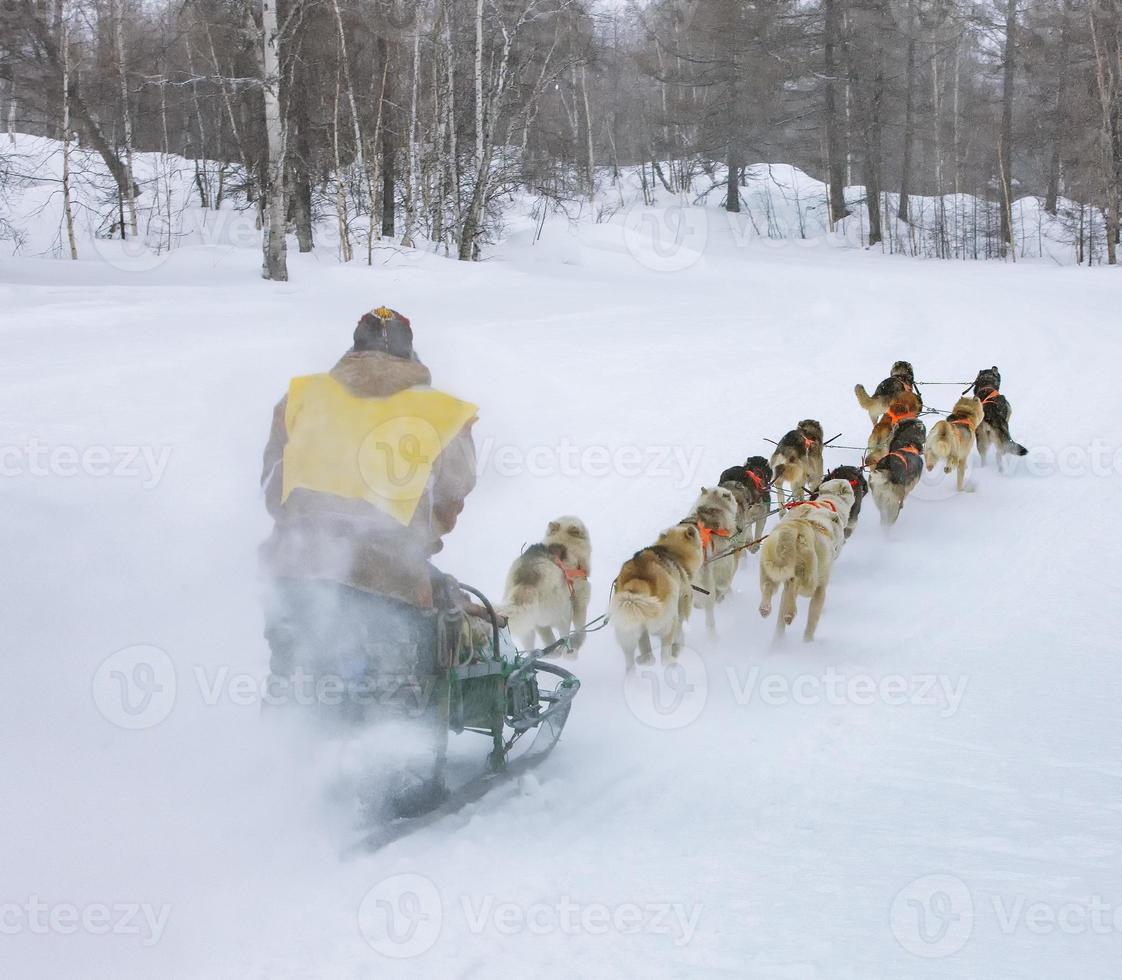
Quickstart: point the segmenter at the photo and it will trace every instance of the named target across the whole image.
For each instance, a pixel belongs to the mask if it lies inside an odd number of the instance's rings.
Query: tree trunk
[[[121,98],[121,107],[123,122],[126,187],[123,204],[129,220],[129,234],[135,238],[138,233],[136,198],[137,189],[134,181],[132,159],[133,131],[127,76],[123,22],[123,0],[111,0],[111,16],[113,21],[114,41]],[[122,227],[122,238],[126,237]]]
[[[60,0],[58,11],[62,60],[62,138],[63,144],[62,185],[64,213],[70,256],[72,260],[78,260],[71,195],[70,176],[70,146],[71,142],[70,123],[69,43],[68,15],[63,2]]]
[[[392,113],[393,85],[393,72],[389,67],[389,47],[385,37],[379,37],[377,44],[380,58],[385,67],[381,98],[382,130],[382,205],[381,238],[395,238],[395,185],[396,181],[394,127]]]
[[[1001,171],[999,181],[1002,193],[1000,254],[1004,259],[1013,243],[1012,208],[1013,180],[1012,176],[1013,156],[1013,108],[1015,73],[1015,48],[1017,41],[1017,0],[1007,0],[1006,13],[1005,36],[999,166]]]
[[[1069,69],[1071,0],[1064,0],[1061,15],[1061,28],[1057,70],[1056,102],[1052,122],[1052,142],[1045,202],[1045,210],[1054,217],[1057,213],[1062,156],[1062,147],[1067,97],[1067,84]]]
[[[904,137],[898,216],[901,221],[909,222],[909,199],[915,137],[915,85],[916,63],[916,41],[913,31],[909,29],[909,36],[907,50],[905,87],[906,85]],[[911,29],[911,15],[909,11],[909,27]]]
[[[275,0],[262,0],[262,26],[260,44],[262,70],[267,161],[263,246],[263,278],[278,281],[287,281],[286,210],[284,171],[285,148],[285,130],[280,101],[280,45]]]
[[[841,38],[841,13],[839,7],[841,0],[824,0],[825,10],[825,101],[827,161],[831,221],[834,225],[849,214],[844,195],[846,179],[847,146],[845,121],[839,110],[837,92],[840,68],[838,49]]]

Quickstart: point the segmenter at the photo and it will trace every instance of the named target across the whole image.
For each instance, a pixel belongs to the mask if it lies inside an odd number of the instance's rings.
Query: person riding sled
[[[410,320],[382,306],[363,316],[355,329],[353,346],[328,373],[294,378],[275,410],[262,475],[266,504],[275,526],[260,551],[268,586],[265,634],[271,650],[271,684],[291,684],[299,675],[316,680],[315,708],[321,718],[347,725],[379,723],[408,717],[413,723],[401,749],[414,749],[419,760],[396,772],[384,792],[397,815],[427,808],[444,793],[441,775],[447,738],[447,669],[460,645],[466,607],[455,581],[439,572],[429,560],[442,549],[442,538],[452,530],[476,481],[476,454],[471,432],[478,407],[432,387],[431,375],[414,350]]]

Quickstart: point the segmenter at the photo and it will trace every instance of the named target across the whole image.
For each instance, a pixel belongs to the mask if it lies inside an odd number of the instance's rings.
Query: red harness
[[[712,546],[712,539],[713,535],[724,538],[729,538],[732,532],[721,529],[714,529],[710,528],[702,522],[698,521],[696,525],[700,533],[703,553],[707,557]]]
[[[907,458],[902,454],[906,453],[919,457],[921,452],[916,448],[911,446],[907,446],[898,451],[889,452],[877,462],[882,461],[890,456],[895,456],[901,459],[906,469],[907,465]]]
[[[587,579],[588,575],[586,570],[578,567],[570,568],[563,563],[559,558],[554,557],[553,561],[562,572],[564,576],[569,589],[571,598],[575,598],[575,582],[583,579]]]
[[[805,501],[795,501],[786,505],[786,509],[790,509],[801,506],[809,506],[817,508],[827,508],[836,514],[837,510],[836,506],[830,501],[826,500],[809,500]]]
[[[894,427],[902,421],[918,418],[917,412],[907,412],[897,415],[891,409],[887,409],[884,414],[884,417],[889,419],[890,423]]]
[[[761,477],[753,471],[749,469],[745,469],[745,473],[752,482],[756,488],[761,494],[765,492],[765,485]]]

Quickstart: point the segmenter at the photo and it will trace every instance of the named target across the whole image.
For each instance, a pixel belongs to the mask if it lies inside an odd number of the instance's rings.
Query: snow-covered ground
[[[1118,749],[1119,515],[1114,511],[1122,473],[1117,272],[1059,268],[1047,260],[1010,265],[922,262],[827,245],[744,241],[721,223],[678,228],[679,213],[571,228],[551,221],[537,246],[528,221],[489,262],[468,266],[425,255],[340,268],[329,255],[290,257],[291,283],[260,282],[258,250],[217,245],[182,248],[139,275],[103,261],[0,260],[0,525],[4,652],[0,729],[5,750],[0,811],[0,972],[4,978],[402,978],[495,977],[1008,978],[1115,977],[1122,955],[1122,767]],[[606,630],[591,637],[576,667],[585,683],[560,746],[534,777],[379,853],[345,861],[308,753],[273,740],[252,690],[266,670],[254,550],[269,528],[258,490],[259,463],[273,405],[292,375],[330,367],[362,311],[383,303],[407,312],[439,386],[480,404],[480,481],[441,559],[443,568],[495,595],[510,561],[558,513],[580,514],[593,533],[594,612],[601,612],[619,563],[686,512],[699,486],[809,415],[856,446],[869,430],[851,386],[876,384],[896,357],[912,359],[922,380],[955,381],[998,363],[1014,408],[1013,434],[1033,451],[1012,474],[972,467],[972,493],[954,495],[948,478],[923,483],[891,534],[881,532],[871,500],[836,569],[817,642],[770,647],[773,621],[760,621],[754,557],[720,615],[716,641],[694,619],[682,671],[624,683],[622,657]],[[947,409],[958,389],[926,388],[928,401]]]

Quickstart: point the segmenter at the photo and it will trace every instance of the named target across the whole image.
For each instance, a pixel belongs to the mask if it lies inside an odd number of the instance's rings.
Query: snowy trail
[[[1122,949],[1122,772],[1117,741],[1119,592],[1112,573],[1122,535],[1116,512],[1122,413],[1116,386],[1118,281],[1111,272],[890,261],[850,250],[736,248],[718,239],[691,271],[658,276],[591,234],[554,255],[465,267],[430,258],[370,272],[301,260],[286,287],[253,281],[256,255],[187,249],[154,273],[132,278],[92,263],[0,262],[0,444],[167,449],[166,470],[119,477],[19,475],[0,480],[0,528],[10,556],[0,584],[10,649],[0,722],[9,757],[0,811],[6,902],[141,903],[171,907],[158,943],[133,934],[13,935],[0,939],[3,976],[356,978],[496,976],[838,978],[1112,976]],[[579,513],[593,533],[593,614],[601,613],[618,564],[685,513],[699,486],[809,415],[856,446],[869,430],[851,386],[875,384],[895,357],[908,357],[923,378],[968,380],[979,367],[1000,364],[1014,409],[1013,435],[1031,448],[1041,474],[971,468],[976,492],[955,496],[951,478],[923,483],[886,536],[870,499],[835,572],[817,642],[770,647],[774,621],[759,620],[755,557],[748,558],[711,640],[694,618],[684,675],[623,685],[622,658],[607,630],[591,637],[576,667],[584,684],[562,743],[537,776],[378,854],[342,864],[304,749],[273,745],[254,704],[235,705],[224,682],[264,671],[254,552],[269,527],[256,488],[271,409],[290,376],[331,365],[359,311],[383,302],[408,312],[438,384],[480,404],[481,481],[441,559],[446,570],[495,595],[511,558],[558,513]],[[139,732],[108,725],[90,695],[95,670],[113,652],[142,642],[164,649],[176,667],[176,703],[163,723]],[[397,913],[395,938],[363,938],[358,911],[380,897]],[[949,409],[958,389],[929,388],[927,401]],[[1088,463],[1094,444],[1109,448],[1104,466]]]

